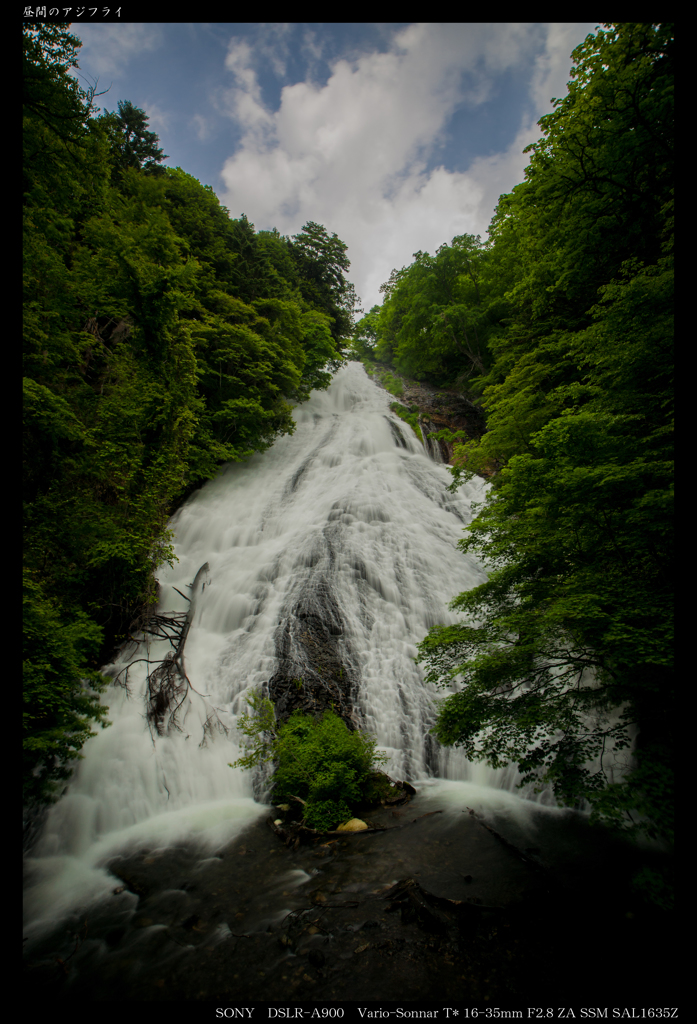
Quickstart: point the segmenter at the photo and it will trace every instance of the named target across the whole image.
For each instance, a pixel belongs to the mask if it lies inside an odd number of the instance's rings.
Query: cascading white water
[[[386,770],[396,778],[423,779],[434,776],[512,790],[518,778],[515,770],[497,771],[467,763],[458,751],[440,749],[429,736],[438,692],[426,686],[415,662],[416,645],[432,624],[457,621],[447,606],[453,596],[485,580],[478,561],[456,548],[464,526],[473,518],[472,503],[484,500],[486,484],[475,479],[451,495],[448,468],[431,460],[408,427],[389,410],[390,397],[369,379],[360,363],[349,363],[337,373],[329,389],[295,409],[296,431],[245,464],[230,465],[189,500],[172,521],[178,562],[161,572],[161,610],[185,611],[184,593],[204,562],[209,566],[185,647],[186,671],[193,687],[178,715],[179,730],[153,737],[145,715],[146,670],[142,657],[163,658],[167,645],[155,640],[123,653],[133,664],[123,687],[124,661],[110,668],[120,678],[105,695],[113,724],[90,740],[66,795],[52,808],[32,857],[34,882],[28,894],[29,935],[40,932],[76,904],[84,904],[111,890],[115,880],[100,866],[112,853],[138,841],[160,846],[195,836],[213,846],[228,839],[265,808],[254,801],[250,774],[227,766],[240,754],[235,724],[247,694],[269,680],[278,666],[278,631],[299,601],[331,601],[341,621],[337,643],[358,681],[355,701],[362,725],[391,757]]]

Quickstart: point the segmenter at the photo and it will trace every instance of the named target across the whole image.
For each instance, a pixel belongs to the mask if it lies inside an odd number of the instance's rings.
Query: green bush
[[[245,754],[230,767],[249,768],[273,759],[276,765],[273,782],[274,801],[282,802],[297,796],[303,803],[303,821],[309,827],[325,832],[351,817],[353,808],[365,801],[379,765],[384,764],[387,756],[376,752],[376,739],[359,732],[350,731],[343,720],[332,711],[325,711],[321,719],[295,712],[285,724],[275,727],[272,702],[256,694],[249,700],[253,713],[241,716],[239,728],[248,738]]]
[[[382,384],[390,393],[397,397],[401,397],[404,392],[404,387],[402,381],[397,378],[392,374],[388,372],[382,378]]]

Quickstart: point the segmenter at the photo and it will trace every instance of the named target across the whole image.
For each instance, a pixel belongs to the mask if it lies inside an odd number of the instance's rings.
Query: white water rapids
[[[194,689],[179,712],[180,731],[153,738],[145,714],[146,664],[136,661],[129,672],[129,688],[113,684],[104,695],[112,725],[89,740],[68,791],[50,812],[30,859],[31,884],[27,892],[27,937],[32,941],[77,907],[89,905],[114,889],[114,877],[102,866],[111,854],[137,843],[161,846],[198,836],[211,851],[269,809],[253,799],[251,774],[228,766],[240,753],[236,720],[245,707],[245,695],[269,680],[278,666],[277,632],[302,595],[321,591],[338,608],[342,627],[337,641],[358,680],[355,702],[363,726],[391,757],[386,769],[395,778],[416,781],[438,778],[462,784],[466,802],[521,802],[513,793],[518,774],[467,763],[458,751],[440,749],[429,735],[439,692],[425,686],[415,648],[432,624],[457,621],[447,604],[455,595],[484,581],[483,567],[456,547],[473,515],[472,503],[484,500],[486,484],[474,479],[453,495],[446,490],[451,479],[446,467],[431,460],[409,428],[389,410],[390,397],[370,380],[358,362],[340,369],[329,388],[295,410],[297,430],[245,464],[229,465],[185,504],[172,521],[177,562],[160,573],[162,612],[186,610],[185,591],[204,562],[209,566],[185,648],[186,671]],[[163,658],[167,644],[151,640],[150,658]],[[144,658],[147,646],[127,651],[129,659]],[[216,718],[228,731],[206,728]]]

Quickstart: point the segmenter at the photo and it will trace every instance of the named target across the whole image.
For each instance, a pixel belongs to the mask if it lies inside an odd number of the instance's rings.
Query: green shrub
[[[401,397],[404,392],[404,387],[402,381],[395,377],[389,372],[382,377],[382,384],[390,393],[397,397]]]
[[[295,712],[286,723],[277,727],[273,721],[273,704],[258,694],[249,699],[253,713],[241,716],[239,728],[249,738],[245,754],[230,766],[249,768],[273,759],[276,766],[273,780],[274,800],[279,803],[296,797],[303,802],[303,821],[309,827],[325,832],[352,817],[352,808],[364,801],[374,780],[377,768],[387,760],[386,755],[376,752],[376,739],[362,733],[350,731],[343,720],[332,711],[325,711],[321,719]]]
[[[306,805],[303,820],[306,826],[322,832],[334,830],[338,824],[350,820],[353,816],[352,811],[344,800],[310,800]]]

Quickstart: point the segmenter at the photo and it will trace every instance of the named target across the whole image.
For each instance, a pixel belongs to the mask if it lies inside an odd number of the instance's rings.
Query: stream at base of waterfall
[[[438,746],[431,735],[438,693],[424,684],[415,646],[432,624],[458,621],[447,605],[456,594],[485,580],[483,567],[456,547],[488,485],[475,479],[451,495],[447,467],[434,462],[357,362],[337,372],[330,388],[295,409],[296,431],[246,463],[227,466],[181,508],[172,521],[177,562],[160,571],[160,612],[191,618],[183,657],[187,683],[171,704],[153,713],[152,671],[171,646],[151,635],[125,649],[107,670],[114,680],[104,698],[112,725],[89,740],[67,792],[49,811],[26,861],[24,942],[28,985],[44,998],[146,1000],[420,999],[440,992],[472,1002],[516,992],[530,997],[539,975],[563,971],[555,928],[579,957],[594,929],[638,950],[655,922],[633,906],[626,883],[632,853],[576,814],[555,808],[551,797],[518,790],[515,768],[495,771]],[[262,687],[279,709],[317,711],[331,703],[347,722],[375,735],[392,778],[411,781],[418,794],[404,807],[373,810],[364,819],[386,830],[287,849],[271,831],[264,777],[228,767],[241,753],[236,723],[249,694]]]

